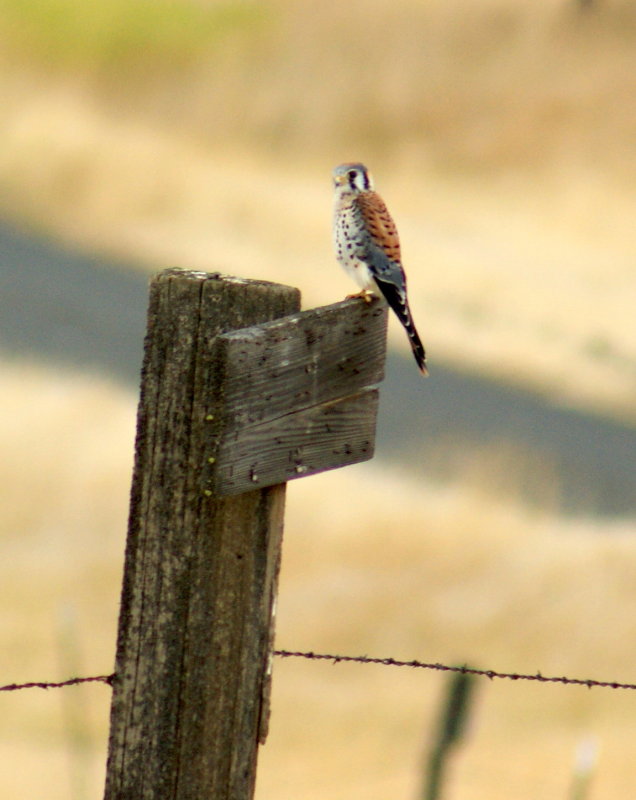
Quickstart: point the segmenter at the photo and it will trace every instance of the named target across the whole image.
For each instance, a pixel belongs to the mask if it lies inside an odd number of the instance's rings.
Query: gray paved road
[[[556,501],[565,511],[615,515],[636,514],[636,429],[609,420],[558,407],[518,389],[454,371],[432,361],[432,378],[423,382],[409,357],[390,354],[382,394],[376,458],[399,462],[417,474],[445,478],[464,468],[467,461],[475,467],[483,459],[486,474],[492,459],[488,452],[509,452],[508,466],[494,479],[505,482],[507,472],[513,476],[516,490],[537,502]],[[143,341],[147,280],[140,272],[97,256],[67,249],[40,236],[21,232],[0,223],[0,348],[9,353],[106,372],[129,384],[137,384]]]

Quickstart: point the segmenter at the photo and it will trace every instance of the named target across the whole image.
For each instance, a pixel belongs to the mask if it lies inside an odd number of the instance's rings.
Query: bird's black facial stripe
[[[359,187],[356,183],[358,176],[362,175],[362,185],[365,191],[368,191],[371,187],[371,182],[368,174],[365,169],[350,169],[346,176],[349,178],[349,186],[353,189],[359,189]]]

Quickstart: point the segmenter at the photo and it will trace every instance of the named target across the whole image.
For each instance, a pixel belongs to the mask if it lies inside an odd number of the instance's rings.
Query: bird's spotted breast
[[[369,243],[369,237],[363,226],[360,213],[353,203],[340,205],[336,210],[334,225],[334,241],[337,258],[340,264],[361,289],[372,289],[375,284],[371,273],[365,261],[365,253]]]

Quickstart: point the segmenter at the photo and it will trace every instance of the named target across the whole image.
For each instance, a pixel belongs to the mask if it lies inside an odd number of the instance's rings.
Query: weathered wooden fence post
[[[387,313],[383,304],[349,301],[299,314],[299,292],[289,287],[196,272],[168,270],[155,277],[151,289],[118,639],[105,800],[247,800],[253,795],[258,741],[264,741],[267,727],[269,674],[273,639],[273,606],[279,569],[286,480],[372,457],[378,392],[373,387],[383,376]]]

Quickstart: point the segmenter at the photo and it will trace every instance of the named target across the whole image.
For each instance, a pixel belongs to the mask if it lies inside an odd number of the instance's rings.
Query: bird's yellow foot
[[[364,289],[359,292],[354,294],[347,295],[345,299],[347,300],[352,299],[363,299],[367,303],[371,303],[375,297],[374,293],[370,290]]]

